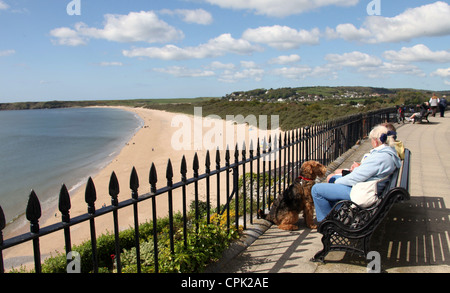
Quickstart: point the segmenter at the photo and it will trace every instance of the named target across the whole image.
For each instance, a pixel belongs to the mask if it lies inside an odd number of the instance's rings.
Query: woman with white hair
[[[369,135],[370,140],[373,148],[370,153],[360,166],[356,168],[349,174],[345,176],[340,176],[332,183],[319,183],[314,185],[311,191],[315,206],[317,221],[319,222],[323,220],[331,210],[336,203],[342,200],[352,200],[350,195],[353,186],[358,183],[383,179],[391,174],[401,166],[401,161],[397,154],[396,150],[390,146],[394,138],[390,134],[385,126],[379,125],[372,129]],[[385,187],[379,185],[378,188],[380,189]]]

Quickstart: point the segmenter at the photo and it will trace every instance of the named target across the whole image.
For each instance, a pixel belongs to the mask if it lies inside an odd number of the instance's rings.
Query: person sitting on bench
[[[367,158],[362,162],[360,166],[356,168],[349,174],[345,176],[339,176],[334,183],[318,183],[313,186],[311,191],[315,206],[317,221],[320,222],[324,219],[336,203],[342,200],[351,200],[350,194],[353,186],[359,182],[364,182],[381,179],[391,174],[401,166],[401,161],[394,148],[389,146],[389,141],[393,137],[388,135],[388,130],[385,126],[379,125],[372,129],[369,136],[373,148]]]
[[[429,110],[429,104],[428,102],[424,102],[422,105],[418,106],[420,108],[420,112],[417,112],[412,115],[408,118],[407,117],[408,121],[413,121],[414,124],[416,121],[421,121],[421,119],[425,119],[429,120],[427,118],[430,113]]]

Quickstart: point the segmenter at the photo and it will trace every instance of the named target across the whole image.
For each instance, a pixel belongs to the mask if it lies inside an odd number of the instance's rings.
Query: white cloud
[[[226,69],[231,70],[235,69],[236,66],[232,63],[229,63],[225,64],[221,62],[217,61],[213,61],[208,67],[214,70],[219,69],[219,70]]]
[[[376,69],[372,68],[372,75],[374,78],[385,77],[388,75],[405,74],[425,77],[425,74],[421,69],[414,65],[408,64],[399,64],[395,63],[383,62],[383,65]]]
[[[136,48],[131,50],[124,50],[123,55],[130,57],[145,57],[166,60],[177,60],[200,59],[222,56],[228,53],[239,54],[251,54],[262,49],[254,45],[247,41],[242,39],[235,39],[229,34],[222,34],[216,38],[209,40],[206,44],[201,44],[195,47],[191,47],[181,48],[174,45],[168,45],[161,47]]]
[[[363,42],[372,43],[393,42],[408,41],[420,37],[426,37],[450,35],[450,5],[441,1],[425,5],[419,7],[407,9],[402,13],[394,17],[372,16],[367,17],[361,28],[357,28],[352,24],[348,23],[339,25],[334,29],[327,28],[327,35],[332,38],[341,38],[347,40],[358,40]]]
[[[427,46],[422,44],[419,44],[412,47],[404,47],[399,51],[395,51],[391,50],[384,53],[384,58],[391,60],[395,62],[430,62],[443,63],[450,62],[450,51],[431,51]]]
[[[281,50],[286,50],[298,48],[302,45],[315,45],[319,43],[320,32],[318,28],[315,28],[310,31],[304,30],[298,30],[285,26],[276,25],[270,26],[261,27],[254,29],[247,29],[243,34],[242,38],[249,41],[253,42],[266,44],[274,48]]]
[[[162,68],[156,68],[153,70],[162,73],[164,73],[176,76],[177,77],[208,77],[213,76],[216,74],[214,72],[209,70],[191,69],[186,67],[178,66],[170,66],[172,67]]]
[[[425,73],[415,65],[405,64],[393,63],[383,62],[382,66],[376,67],[364,67],[359,69],[360,72],[364,72],[368,73],[369,77],[374,78],[385,78],[390,75],[394,75],[401,74],[411,75],[425,77]]]
[[[273,72],[276,75],[280,75],[290,79],[300,79],[304,78],[312,73],[313,69],[310,66],[304,65],[300,66],[294,67],[286,67],[274,69]]]
[[[325,60],[329,61],[328,65],[335,68],[348,67],[356,69],[357,72],[367,74],[371,78],[384,78],[389,75],[402,74],[421,76],[425,76],[422,70],[417,67],[418,66],[408,64],[383,62],[380,58],[364,53],[357,51],[341,54],[329,54],[325,56]]]
[[[16,51],[11,49],[10,50],[6,50],[0,51],[0,57],[3,57],[12,55],[16,53]]]
[[[436,71],[431,74],[431,76],[438,76],[443,78],[447,78],[450,77],[450,68],[440,68],[442,69],[437,69]]]
[[[362,28],[358,29],[352,24],[346,23],[348,24],[339,24],[334,31],[333,29],[327,27],[326,30],[326,35],[331,39],[341,38],[348,41],[352,41],[359,40],[367,38],[371,36],[371,32],[369,30]]]
[[[234,83],[243,80],[253,80],[258,82],[262,80],[265,75],[265,70],[259,66],[256,62],[252,61],[240,61],[238,65],[231,63],[225,64],[217,61],[213,61],[207,68],[215,71],[215,75],[218,77],[218,81],[229,83]]]
[[[68,45],[72,46],[85,45],[90,38],[101,39],[117,42],[135,42],[162,43],[180,40],[185,37],[183,33],[159,19],[157,15],[152,11],[131,12],[127,15],[118,15],[108,14],[104,16],[105,19],[103,28],[92,28],[81,22],[77,23],[74,29],[65,27],[53,29],[49,34],[57,39],[54,43],[62,45]]]
[[[261,81],[264,76],[265,70],[261,68],[254,61],[240,61],[238,65],[230,63],[226,64],[218,61],[215,61],[201,69],[182,66],[171,66],[164,68],[155,68],[154,71],[172,75],[176,77],[190,77],[194,78],[203,77],[216,77],[219,82],[234,83],[243,80],[250,80]]]
[[[208,12],[202,9],[191,10],[185,9],[179,9],[173,10],[165,9],[160,11],[162,14],[173,15],[177,15],[181,17],[184,22],[189,23],[194,23],[204,25],[208,25],[212,23],[213,19],[212,15]]]
[[[240,71],[237,71],[227,70],[222,73],[219,79],[220,81],[225,82],[229,82],[229,83],[247,79],[251,79],[257,81],[261,81],[264,76],[265,71],[263,70],[265,69],[257,68],[245,68]]]
[[[335,65],[361,68],[362,67],[370,67],[379,66],[383,64],[382,60],[374,56],[369,55],[365,53],[355,51],[350,53],[345,53],[341,55],[337,54],[329,54],[325,56],[325,60],[329,61],[330,63]]]
[[[53,44],[72,46],[86,45],[87,44],[87,40],[83,37],[76,31],[66,27],[61,27],[63,28],[57,28],[52,30],[50,33],[51,36],[56,38],[56,40],[52,40]]]
[[[223,8],[254,11],[257,14],[278,17],[283,17],[291,15],[299,14],[322,7],[334,5],[335,6],[353,6],[358,4],[359,0],[284,0],[280,2],[280,0],[245,0],[247,1],[239,0],[203,0],[211,4],[217,5]]]
[[[115,67],[115,66],[119,67],[123,66],[123,63],[121,62],[102,62],[97,64],[102,67]]]
[[[302,58],[298,55],[296,54],[292,54],[288,56],[279,56],[275,58],[273,58],[267,63],[272,64],[279,64],[281,65],[295,63],[300,61],[301,59]]]
[[[0,0],[0,10],[5,10],[9,8],[9,5],[7,4],[2,0]]]
[[[302,79],[309,77],[327,76],[330,79],[334,79],[337,77],[337,73],[333,71],[332,67],[327,65],[323,66],[317,66],[313,68],[307,65],[300,65],[296,66],[279,68],[272,70],[273,74],[282,76],[286,78],[297,80]]]

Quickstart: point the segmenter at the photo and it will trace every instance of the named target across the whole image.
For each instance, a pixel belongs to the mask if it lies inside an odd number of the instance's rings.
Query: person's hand
[[[355,162],[351,165],[350,170],[351,171],[352,171],[356,168],[360,166],[360,163],[356,162]]]

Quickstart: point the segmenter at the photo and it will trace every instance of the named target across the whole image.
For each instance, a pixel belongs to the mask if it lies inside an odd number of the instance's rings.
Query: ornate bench
[[[354,253],[365,258],[370,250],[369,246],[371,237],[376,228],[388,213],[390,209],[396,202],[410,199],[409,188],[410,166],[411,155],[410,151],[406,148],[402,167],[396,171],[387,179],[388,183],[379,197],[379,200],[373,205],[367,208],[360,207],[351,201],[342,201],[338,202],[323,221],[319,225],[318,230],[322,235],[323,249],[315,254],[311,261],[318,262],[324,262],[327,254],[331,251],[344,251]]]

